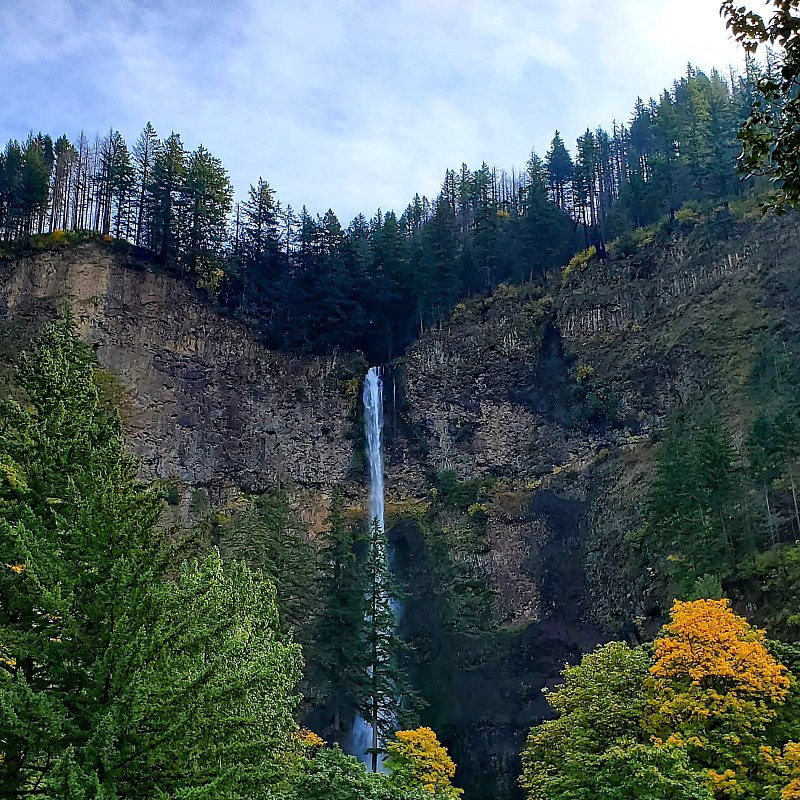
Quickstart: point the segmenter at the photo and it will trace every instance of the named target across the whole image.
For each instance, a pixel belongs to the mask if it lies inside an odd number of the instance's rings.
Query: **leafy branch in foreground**
[[[726,18],[726,25],[749,56],[754,55],[761,44],[770,47],[765,74],[755,75],[756,94],[749,116],[743,124],[738,136],[744,146],[739,160],[740,169],[748,173],[769,175],[778,193],[773,205],[779,210],[800,203],[800,72],[800,21],[798,0],[770,0],[771,14],[760,14],[738,5],[738,0],[723,0],[720,13]]]

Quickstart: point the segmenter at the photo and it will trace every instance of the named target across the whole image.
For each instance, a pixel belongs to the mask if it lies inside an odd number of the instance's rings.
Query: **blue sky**
[[[435,197],[446,168],[486,163],[507,169],[523,167],[533,147],[543,155],[557,127],[570,145],[585,128],[627,120],[637,96],[655,96],[691,63],[705,69],[741,64],[742,59],[719,17],[717,0],[330,0],[1,0],[0,86],[0,139],[22,138],[31,130],[70,135],[119,129],[131,145],[148,119],[162,136],[178,131],[189,149],[202,143],[225,164],[240,195],[262,175],[275,188],[281,201],[321,214],[331,206],[345,225],[359,211],[370,216],[377,208],[402,210],[415,192]]]

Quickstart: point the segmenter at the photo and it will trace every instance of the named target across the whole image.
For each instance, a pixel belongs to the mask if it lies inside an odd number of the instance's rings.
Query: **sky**
[[[79,0],[0,0],[0,142],[40,130],[53,135],[120,131],[131,146],[148,120],[162,137],[177,131],[189,150],[202,144],[223,161],[240,198],[261,176],[271,184],[282,203],[318,214],[332,208],[344,225],[360,212],[371,217],[377,209],[402,211],[415,194],[437,196],[446,168],[479,167],[484,162],[507,170],[524,168],[532,149],[544,155],[557,128],[569,146],[586,129],[627,122],[637,97],[657,96],[692,64],[702,69],[737,67],[744,61],[720,17],[718,0]]]

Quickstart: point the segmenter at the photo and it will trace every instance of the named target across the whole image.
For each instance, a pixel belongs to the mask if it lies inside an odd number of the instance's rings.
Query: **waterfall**
[[[365,378],[362,395],[365,420],[366,452],[368,463],[370,493],[369,514],[369,526],[376,518],[380,529],[384,531],[384,485],[382,439],[383,429],[383,385],[378,368],[372,367],[368,372]],[[376,765],[371,750],[384,744],[378,739],[376,729],[359,714],[356,715],[350,740],[350,750],[363,764],[376,766],[379,771],[383,771],[383,758],[379,757]]]
[[[383,384],[377,368],[373,367],[369,371],[365,379],[362,396],[365,416],[366,450],[369,468],[370,496],[370,524],[377,518],[380,529],[384,530],[384,484],[382,443],[383,421]]]

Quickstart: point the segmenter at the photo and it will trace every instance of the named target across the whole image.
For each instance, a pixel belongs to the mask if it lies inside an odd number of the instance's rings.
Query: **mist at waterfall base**
[[[369,510],[369,526],[377,519],[380,530],[384,531],[384,483],[382,438],[383,430],[383,383],[378,368],[373,367],[368,371],[364,383],[362,398],[364,408],[366,443],[366,451],[369,474],[370,497]],[[372,763],[373,727],[360,714],[356,714],[348,748],[361,762],[368,766]],[[378,756],[378,771],[385,772],[383,755]],[[399,610],[393,600],[391,604],[396,617]]]

